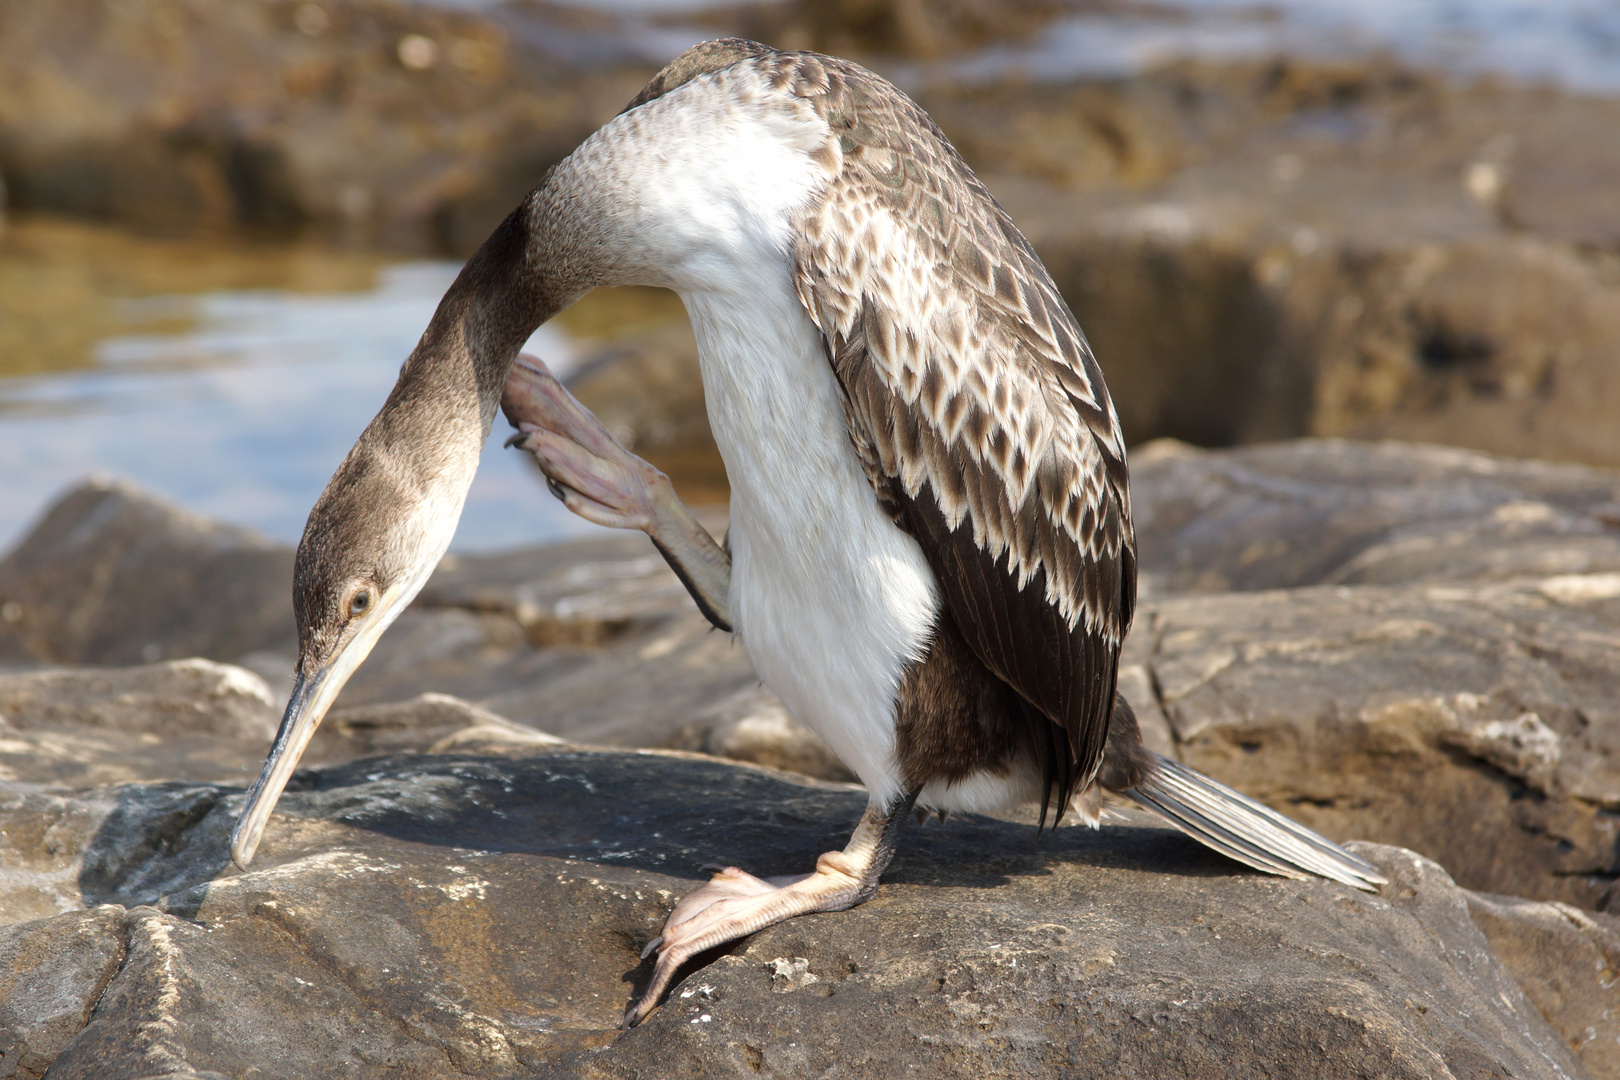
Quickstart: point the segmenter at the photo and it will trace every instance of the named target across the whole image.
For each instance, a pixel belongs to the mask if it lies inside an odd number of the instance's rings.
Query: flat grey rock
[[[1251,874],[1170,831],[1133,823],[1037,836],[1029,826],[975,819],[910,831],[877,899],[851,912],[805,918],[761,932],[688,974],[646,1025],[626,1033],[615,1025],[649,969],[636,955],[675,897],[695,884],[700,863],[717,858],[769,874],[802,869],[842,839],[865,802],[860,793],[753,768],[669,755],[560,749],[518,758],[379,759],[315,772],[283,801],[252,872],[215,877],[240,793],[225,788],[130,788],[90,842],[97,896],[127,906],[127,956],[86,1025],[58,1052],[53,1078],[148,1076],[157,1061],[173,1075],[554,1076],[940,1075],[1301,1076],[1305,1075],[1582,1077],[1582,1068],[1496,959],[1469,916],[1468,897],[1433,863],[1397,849],[1362,847],[1393,879],[1381,896]],[[72,914],[12,929],[14,937],[51,934]],[[142,860],[101,855],[145,843]]]

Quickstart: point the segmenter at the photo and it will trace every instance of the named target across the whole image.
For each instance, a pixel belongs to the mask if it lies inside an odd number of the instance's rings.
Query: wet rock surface
[[[91,833],[82,874],[113,907],[95,909],[98,948],[123,960],[103,989],[89,971],[64,993],[90,1020],[54,1057],[53,1077],[142,1076],[160,1061],[173,1073],[288,1075],[745,1075],[820,1076],[826,1072],[1057,1075],[1104,1067],[1123,1076],[1340,1075],[1348,1064],[1368,1076],[1583,1076],[1580,1066],[1497,960],[1469,916],[1469,898],[1434,864],[1393,848],[1362,847],[1393,879],[1379,898],[1324,884],[1274,880],[1230,866],[1174,833],[1129,822],[1098,833],[1071,828],[1038,840],[1028,827],[981,820],[910,833],[878,899],[852,912],[799,920],[758,934],[690,975],[645,1026],[625,1033],[615,1025],[647,970],[635,954],[704,860],[718,858],[772,873],[796,870],[837,844],[865,802],[859,793],[746,767],[657,754],[558,750],[518,757],[387,758],[310,772],[304,789],[289,793],[251,873],[214,877],[240,794],[230,789],[130,787]],[[77,912],[8,929],[14,950],[76,934],[89,917]],[[164,843],[143,860],[105,858],[157,835]],[[172,813],[177,800],[196,808],[183,824]]]

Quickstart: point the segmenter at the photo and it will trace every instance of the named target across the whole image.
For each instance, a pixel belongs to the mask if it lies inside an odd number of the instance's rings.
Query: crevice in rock
[[[75,1039],[94,1024],[110,989],[117,983],[127,969],[130,962],[132,929],[128,909],[124,908],[120,922],[121,934],[120,940],[121,950],[117,966],[94,991],[94,1000],[85,1016],[85,1021],[72,1038]],[[44,1072],[48,1072],[54,1060],[45,1064]],[[72,1039],[62,1047],[64,1051],[72,1044]]]
[[[94,1001],[87,1016],[86,1027],[93,1018],[100,1007],[107,991],[127,967],[129,961],[131,932],[128,909],[124,908],[121,923],[122,932],[121,939],[121,953],[117,968],[109,974],[106,980],[97,987],[94,993]]]
[[[1184,760],[1183,743],[1167,703],[1165,692],[1155,662],[1161,653],[1162,629],[1157,612],[1146,612],[1148,617],[1149,653],[1144,663],[1150,688],[1157,708],[1165,720],[1178,760]]]

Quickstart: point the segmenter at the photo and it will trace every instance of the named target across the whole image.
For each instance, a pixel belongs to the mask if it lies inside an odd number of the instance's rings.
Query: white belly
[[[757,672],[798,720],[817,732],[881,802],[900,794],[901,782],[894,756],[895,704],[905,666],[925,655],[940,602],[936,581],[920,547],[882,512],[850,444],[836,383],[818,333],[793,293],[784,271],[774,283],[769,271],[746,298],[708,292],[683,294],[699,342],[708,414],[731,484],[730,531],[732,574],[728,600],[736,629]]]

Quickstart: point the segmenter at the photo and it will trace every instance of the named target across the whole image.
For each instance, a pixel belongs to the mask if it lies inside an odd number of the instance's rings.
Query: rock
[[[1131,453],[1132,497],[1145,588],[1158,593],[1243,591],[1329,584],[1351,585],[1494,581],[1524,576],[1588,575],[1591,583],[1620,570],[1620,472],[1426,446],[1337,440],[1296,440],[1214,453],[1171,442],[1152,443]]]
[[[733,760],[744,761],[829,780],[855,783],[858,779],[832,752],[820,737],[793,719],[776,695],[760,684],[739,691],[699,713],[696,720],[681,731],[671,743],[674,748],[693,750]]]
[[[1399,841],[1443,863],[1462,885],[1596,908],[1613,900],[1612,884],[1620,872],[1620,693],[1620,586],[1620,575],[1593,575],[1598,586],[1582,596],[1569,576],[1477,586],[1325,587],[1159,599],[1142,614],[1131,649],[1147,668],[1181,760],[1267,802],[1330,836]]]
[[[653,546],[640,533],[620,532],[592,539],[486,556],[451,556],[443,560],[416,603],[418,608],[459,610],[510,617],[519,623],[533,646],[597,646],[633,630],[645,630],[660,623],[687,598],[686,591]]]
[[[1213,446],[1301,435],[1379,437],[1464,445],[1497,453],[1620,465],[1620,435],[1607,419],[1620,411],[1620,263],[1608,255],[1620,223],[1599,159],[1615,164],[1612,129],[1620,102],[1483,80],[1470,84],[1376,60],[1325,62],[1279,58],[1226,64],[1177,63],[1130,78],[1030,87],[1013,80],[982,87],[943,77],[917,89],[921,102],[963,151],[1041,254],[1096,350],[1132,444],[1164,435]]]
[[[10,1080],[41,1077],[65,1046],[84,1029],[109,983],[118,975],[125,961],[125,912],[121,907],[109,905],[39,921],[0,927],[0,1077]]]
[[[0,162],[14,207],[129,221],[158,227],[232,227],[285,234],[310,226],[338,239],[470,252],[558,159],[628,102],[658,65],[639,61],[627,70],[617,21],[535,3],[486,14],[368,0],[296,4],[262,0],[225,7],[172,5],[150,0],[115,6],[98,0],[18,0],[0,18]],[[604,62],[588,69],[566,59],[583,51]]]
[[[1358,1074],[1372,1076],[1494,1075],[1580,1077],[1582,1068],[1494,957],[1469,916],[1469,898],[1433,863],[1395,848],[1361,847],[1393,880],[1381,896],[1251,874],[1172,832],[1135,823],[1052,833],[982,819],[910,831],[877,899],[850,912],[804,918],[759,933],[688,973],[646,1025],[625,1033],[617,1021],[650,969],[636,954],[702,862],[717,856],[769,874],[800,869],[842,838],[865,802],[860,793],[753,768],[665,754],[554,749],[520,757],[390,758],[317,771],[285,797],[251,873],[215,878],[240,792],[215,787],[131,787],[86,841],[85,875],[97,896],[127,906],[128,954],[88,1022],[58,1053],[51,1075],[109,1080],[147,1075],[158,1059],[170,1073],[239,1075],[273,1061],[278,1074],[424,1075],[888,1075],[916,1069],[942,1076],[1023,1075],[1217,1076]],[[70,914],[24,928],[30,936],[49,932]],[[140,844],[144,856],[89,866]]]
[[[274,734],[282,703],[273,698],[262,680],[245,670],[197,658],[126,669],[66,669],[0,676],[0,715],[14,728],[28,730],[72,725],[172,738],[195,734],[264,739]]]
[[[305,766],[346,761],[373,755],[405,753],[489,752],[558,744],[563,740],[517,723],[443,693],[425,693],[404,702],[336,709],[325,718],[301,760]]]
[[[164,780],[246,782],[258,773],[284,706],[251,671],[195,659],[129,669],[69,669],[0,677],[0,772],[0,783],[70,787]],[[559,739],[446,694],[428,692],[404,701],[334,709],[325,719],[301,760],[306,765],[331,764],[384,753],[505,752],[560,743]]]
[[[1133,457],[1133,493],[1146,599],[1122,661],[1122,679],[1150,740],[1163,733],[1159,748],[1333,835],[1401,843],[1437,859],[1465,886],[1595,907],[1609,903],[1620,866],[1620,715],[1613,707],[1620,681],[1612,660],[1620,643],[1620,474],[1434,447],[1310,440],[1218,452],[1154,443]]]
[[[672,572],[643,536],[626,534],[498,555],[452,557],[441,564],[413,610],[386,636],[340,700],[356,704],[391,701],[432,688],[450,692],[524,725],[580,743],[696,750],[844,781],[851,777],[817,736],[787,716],[775,695],[761,687],[742,647],[703,619]],[[724,518],[705,510],[706,525],[718,536],[724,533]]]
[[[708,624],[656,550],[641,535],[621,534],[501,554],[446,557],[417,601],[388,633],[345,691],[311,761],[406,749],[426,752],[445,738],[472,739],[463,729],[482,726],[480,740],[545,738],[544,732],[591,744],[705,749],[845,780],[849,775],[813,733],[785,717],[774,697],[762,691],[742,648]],[[0,767],[37,782],[88,783],[157,778],[237,779],[256,770],[290,688],[296,657],[290,606],[291,552],[241,531],[207,522],[121,483],[97,481],[66,494],[0,566],[0,609],[16,616],[0,623],[0,654],[34,662],[127,663],[144,655],[186,653],[235,662],[252,672],[206,665],[113,675],[96,672],[40,675],[32,714],[49,720],[19,722],[0,674],[0,712],[19,732],[0,727]],[[427,694],[450,695],[478,704],[479,714],[433,717],[433,704],[342,720],[346,709],[396,704]],[[207,679],[252,681],[247,728],[231,730]],[[164,729],[157,716],[188,708],[198,721]],[[710,739],[715,728],[768,716],[738,735]],[[129,693],[138,723],[104,696]],[[141,680],[166,687],[168,705],[151,697]],[[724,535],[724,516],[703,512],[711,530]],[[209,596],[232,596],[230,605],[205,602]],[[160,739],[178,730],[188,733],[184,740]]]
[[[0,676],[0,781],[76,786],[162,779],[238,779],[253,770],[252,757],[263,753],[274,734],[282,705],[258,677],[242,669],[196,659],[125,669],[62,669]]]
[[[201,655],[227,661],[264,648],[292,652],[295,635],[290,602],[293,553],[250,531],[204,520],[122,482],[96,479],[66,493],[0,565],[0,658],[38,663],[130,664]]]
[[[1470,915],[1487,939],[1493,952],[1524,990],[1527,998],[1544,1016],[1573,1051],[1592,1080],[1620,1077],[1620,918],[1572,908],[1568,905],[1470,893],[1467,898]]]

